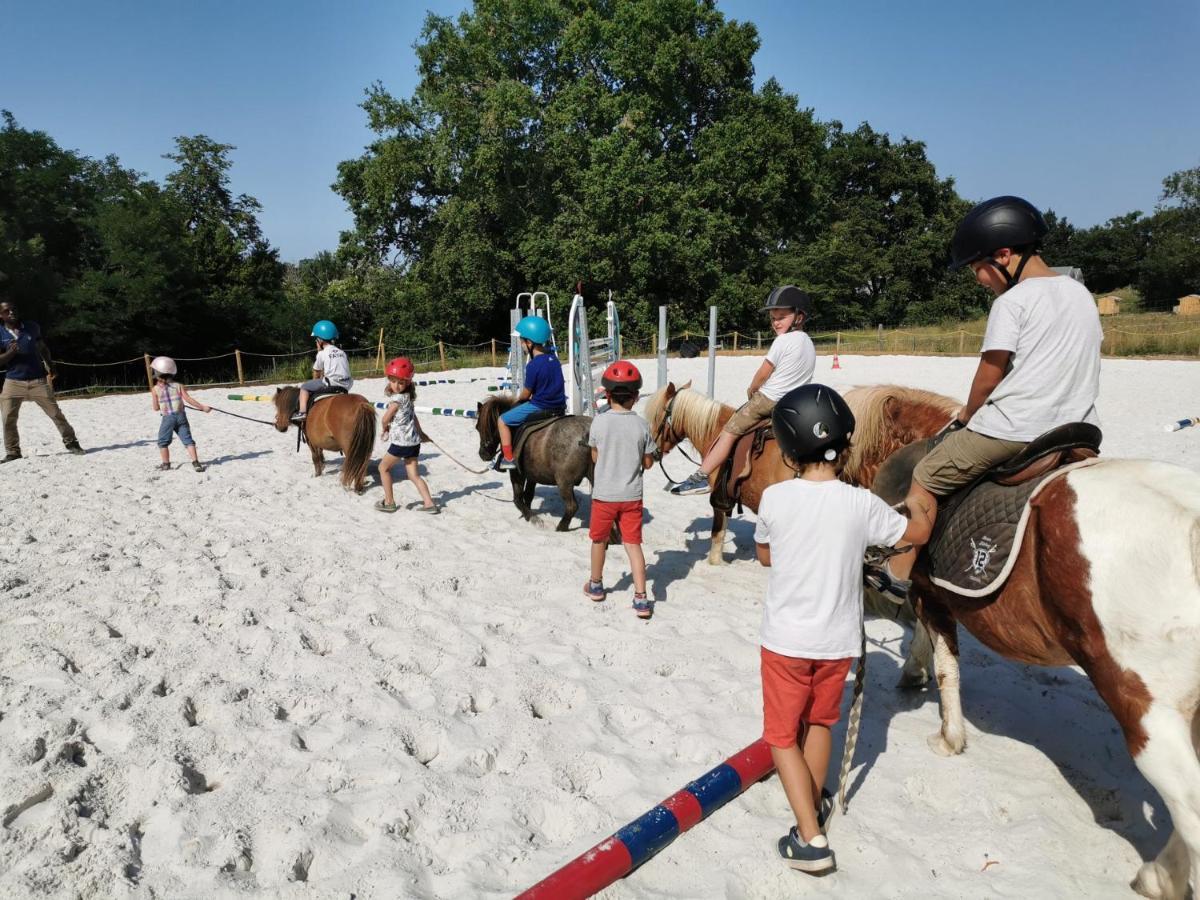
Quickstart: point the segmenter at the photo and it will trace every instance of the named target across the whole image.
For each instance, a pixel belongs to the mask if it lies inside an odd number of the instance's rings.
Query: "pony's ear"
[[[671,382],[668,382],[665,391],[665,398],[669,399],[675,395],[676,391],[675,385]]]
[[[690,389],[692,385],[692,380],[690,380],[679,387],[677,391],[681,391]]]
[[[477,414],[481,412],[483,407],[483,403],[481,401],[477,401]]]

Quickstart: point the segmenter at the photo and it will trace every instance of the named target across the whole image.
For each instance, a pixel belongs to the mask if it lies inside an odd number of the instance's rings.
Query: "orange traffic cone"
[[[841,369],[839,362],[838,354],[836,352],[833,357],[832,369],[837,370]]]

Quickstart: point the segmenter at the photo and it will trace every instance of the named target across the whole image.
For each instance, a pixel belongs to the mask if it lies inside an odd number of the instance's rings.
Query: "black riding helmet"
[[[1013,196],[1000,196],[978,204],[964,218],[955,231],[952,242],[950,270],[954,271],[979,260],[986,260],[1004,275],[1010,288],[1019,281],[1021,272],[1028,259],[1037,252],[1038,246],[1047,233],[1048,227],[1041,213],[1026,200]],[[1014,276],[989,257],[999,248],[1014,248],[1022,251],[1022,259]]]
[[[809,295],[802,290],[792,285],[784,285],[773,290],[762,309],[768,311],[775,309],[791,309],[803,315],[806,322],[811,316],[812,305]]]
[[[786,456],[799,463],[826,461],[832,462],[849,443],[855,426],[855,417],[846,402],[835,390],[823,385],[811,383],[789,391],[777,403],[772,413],[772,423],[775,436]]]

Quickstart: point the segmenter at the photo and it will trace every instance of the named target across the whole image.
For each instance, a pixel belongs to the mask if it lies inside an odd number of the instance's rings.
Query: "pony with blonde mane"
[[[840,477],[846,482],[870,488],[879,467],[891,454],[912,441],[932,436],[944,427],[961,404],[951,399],[928,391],[891,385],[854,388],[843,395],[857,418],[850,457]],[[692,389],[690,382],[677,389],[672,382],[651,395],[644,410],[654,441],[665,456],[686,438],[701,454],[707,450],[735,410]],[[783,460],[776,441],[767,441],[761,456],[755,460],[749,477],[742,483],[740,498],[742,505],[756,511],[763,490],[772,484],[795,477],[795,473]],[[714,507],[708,562],[714,565],[722,564],[726,514]],[[895,611],[893,604],[885,603],[879,609],[886,608]]]

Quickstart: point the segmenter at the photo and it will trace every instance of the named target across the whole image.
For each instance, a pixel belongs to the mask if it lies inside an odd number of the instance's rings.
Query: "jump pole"
[[[709,329],[708,374],[708,397],[715,399],[715,376],[717,333],[717,306],[710,306]]]
[[[667,321],[667,309],[666,305],[660,305],[658,309],[659,318],[658,323],[657,359],[658,389],[664,388],[667,383],[667,354],[668,344]]]
[[[258,395],[236,394],[229,394],[226,399],[233,401],[249,401],[266,402],[271,401],[275,398],[271,395]]]
[[[478,417],[477,410],[473,409],[460,409],[436,407],[429,407],[413,406],[414,412],[433,416],[454,417],[474,419]],[[374,403],[375,408],[385,409],[390,405],[390,401],[381,401]]]
[[[1182,430],[1191,427],[1200,426],[1200,417],[1194,417],[1180,420],[1165,426],[1163,430],[1169,433]]]
[[[769,745],[759,739],[668,798],[661,803],[518,896],[517,900],[580,900],[591,896],[637,868],[683,833],[769,774],[774,768]]]

